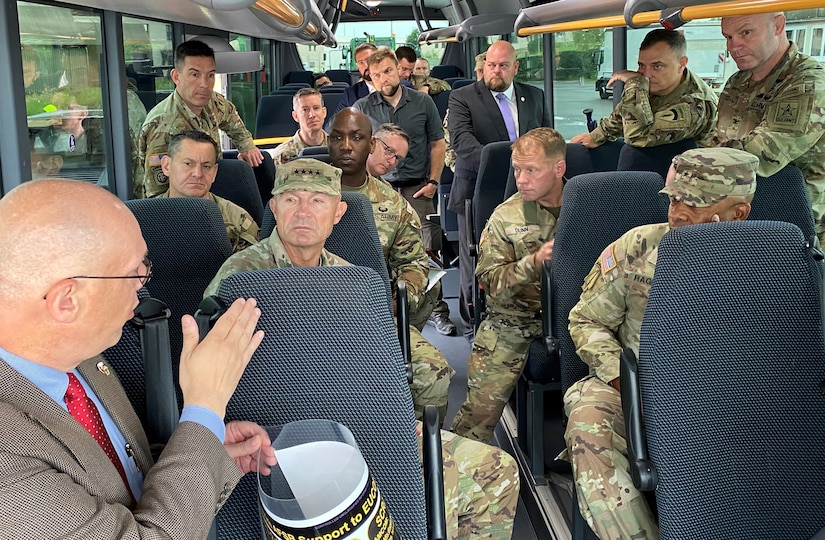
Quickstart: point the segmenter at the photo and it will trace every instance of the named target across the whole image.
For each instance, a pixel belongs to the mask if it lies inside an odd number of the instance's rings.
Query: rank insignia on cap
[[[108,367],[105,363],[101,361],[96,364],[96,366],[98,370],[99,371],[105,375],[109,376],[111,373],[110,369]]]
[[[613,270],[617,267],[617,263],[615,259],[614,252],[614,245],[610,244],[602,253],[600,259],[601,261],[602,273],[605,274]]]

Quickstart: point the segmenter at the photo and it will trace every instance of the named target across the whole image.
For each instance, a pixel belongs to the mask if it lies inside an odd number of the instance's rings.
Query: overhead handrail
[[[683,24],[693,20],[783,11],[790,11],[825,7],[825,0],[733,0],[685,7],[681,9],[666,9],[662,11],[641,12],[633,15],[632,20],[634,27],[643,27],[648,25],[661,23],[666,17],[670,21],[676,16]],[[627,26],[624,15],[607,16],[581,20],[557,22],[533,26],[533,20],[520,15],[516,22],[515,31],[519,37],[549,33],[589,29]],[[669,22],[665,27],[674,28],[680,25]]]
[[[418,39],[419,43],[432,43],[445,42],[449,41],[454,42],[458,41],[456,37],[459,27],[459,25],[454,25],[443,28],[436,28],[420,34]]]
[[[491,14],[477,15],[464,20],[459,26],[456,36],[458,42],[462,42],[468,38],[473,37],[484,37],[510,33],[514,26],[518,14],[497,14]]]
[[[585,19],[596,19],[604,17],[622,15],[626,0],[559,0],[541,5],[526,8],[521,10],[515,24],[515,31],[524,28],[567,22],[579,21]]]

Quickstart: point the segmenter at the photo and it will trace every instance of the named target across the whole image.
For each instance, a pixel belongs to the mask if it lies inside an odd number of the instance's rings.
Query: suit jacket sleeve
[[[14,381],[13,395],[22,396],[17,403],[5,397],[0,404],[0,429],[7,434],[15,433],[26,436],[4,437],[0,443],[0,531],[14,531],[19,538],[109,538],[134,539],[205,538],[215,515],[241,477],[241,472],[229,457],[220,441],[206,427],[190,422],[182,422],[173,434],[157,463],[146,471],[142,494],[134,509],[128,507],[128,494],[117,472],[93,440],[71,416],[27,380],[15,372],[19,380]],[[123,430],[127,440],[145,441],[144,434]],[[115,379],[115,399],[128,401]]]
[[[449,112],[448,128],[451,139],[451,146],[459,157],[473,170],[478,170],[481,150],[484,145],[480,143],[474,132],[472,117],[471,102],[465,96],[470,95],[469,92],[456,93],[452,92],[449,98]],[[480,112],[476,110],[476,115]]]

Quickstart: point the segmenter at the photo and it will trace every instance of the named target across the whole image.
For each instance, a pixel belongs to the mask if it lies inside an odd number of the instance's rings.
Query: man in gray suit
[[[508,41],[498,41],[488,48],[484,64],[483,80],[452,91],[449,100],[448,128],[451,145],[456,154],[455,173],[447,208],[459,214],[459,253],[461,306],[463,315],[467,315],[466,310],[467,303],[471,302],[474,270],[465,236],[463,216],[465,199],[472,199],[479,166],[481,150],[487,143],[512,140],[536,127],[551,127],[544,91],[528,85],[513,82],[519,67],[514,47]]]
[[[254,330],[260,315],[254,300],[237,300],[199,345],[196,321],[188,315],[182,319],[184,342],[180,360],[180,383],[185,403],[180,422],[155,464],[144,431],[115,374],[99,354],[119,341],[123,327],[137,305],[136,291],[151,278],[151,265],[138,223],[126,206],[109,192],[89,183],[61,180],[39,180],[16,187],[0,203],[0,349],[0,530],[21,538],[206,538],[213,518],[243,474],[257,469],[258,450],[262,448],[265,470],[276,461],[265,430],[251,422],[222,423],[227,403],[264,332]]]

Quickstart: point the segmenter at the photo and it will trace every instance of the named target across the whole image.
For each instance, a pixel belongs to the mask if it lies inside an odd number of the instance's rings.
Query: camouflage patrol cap
[[[277,166],[272,196],[288,191],[295,191],[299,190],[322,193],[330,195],[340,195],[341,187],[341,169],[315,159],[305,158],[299,158]]]
[[[689,206],[698,207],[712,206],[730,196],[741,197],[754,194],[756,187],[756,171],[758,164],[758,158],[750,153],[740,150],[728,148],[695,148],[673,157],[673,163],[676,174],[672,182],[660,191]]]

